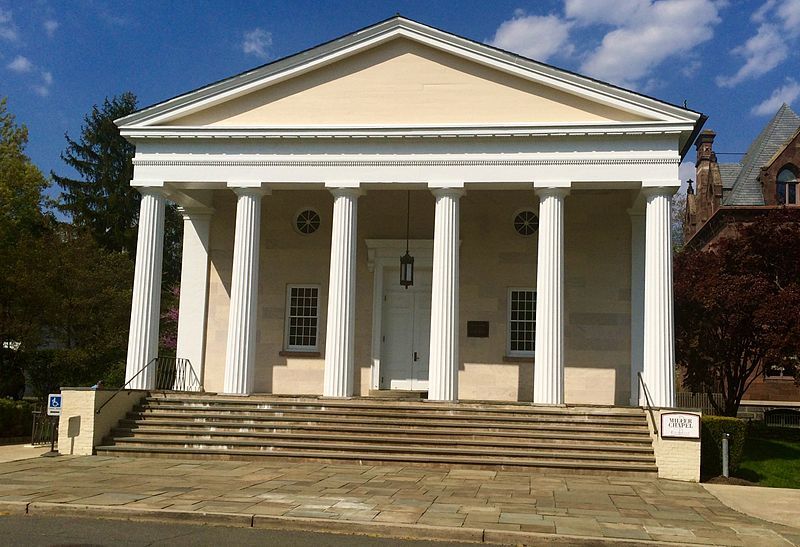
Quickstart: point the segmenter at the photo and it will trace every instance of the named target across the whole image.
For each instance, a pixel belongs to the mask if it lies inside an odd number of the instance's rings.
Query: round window
[[[538,228],[538,218],[534,212],[530,210],[523,210],[516,214],[513,221],[515,230],[521,235],[525,236],[529,236],[535,233]]]
[[[311,234],[315,232],[319,229],[321,222],[320,215],[314,209],[306,209],[298,213],[295,222],[296,229],[303,234]]]

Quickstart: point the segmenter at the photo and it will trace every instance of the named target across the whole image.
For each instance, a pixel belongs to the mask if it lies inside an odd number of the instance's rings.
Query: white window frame
[[[507,334],[506,339],[506,352],[509,357],[535,357],[535,351],[536,317],[536,289],[529,287],[509,287],[507,293],[507,307],[506,330]],[[511,326],[512,320],[512,292],[530,292],[534,294],[533,309],[533,336],[534,350],[529,351],[513,350],[511,346],[512,330]]]
[[[284,347],[286,351],[299,352],[308,352],[310,353],[319,351],[320,327],[321,287],[319,284],[287,284],[286,289],[284,335]],[[317,289],[316,322],[316,333],[314,345],[290,345],[289,341],[290,339],[291,307],[291,297],[293,289],[309,289]]]

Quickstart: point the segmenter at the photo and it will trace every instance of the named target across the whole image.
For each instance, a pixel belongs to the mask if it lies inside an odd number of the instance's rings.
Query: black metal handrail
[[[127,389],[129,393],[134,390],[127,387],[130,383],[150,367],[155,367],[155,386],[151,389],[162,391],[202,391],[203,387],[189,360],[184,358],[160,356],[152,359],[135,374],[96,410],[96,414],[100,413],[102,409],[122,391]]]
[[[649,411],[655,434],[658,435],[658,429],[654,415],[652,401],[646,384],[644,381],[643,376],[641,372],[637,372],[638,378],[644,393],[645,397],[645,401],[647,410]]]

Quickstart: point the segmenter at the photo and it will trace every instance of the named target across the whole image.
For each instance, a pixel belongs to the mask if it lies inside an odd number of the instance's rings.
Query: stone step
[[[410,454],[399,457],[397,454],[333,452],[311,450],[293,451],[272,451],[205,449],[149,446],[145,447],[121,446],[98,447],[97,454],[107,456],[135,456],[197,458],[201,459],[214,458],[246,460],[251,461],[262,457],[266,457],[289,461],[298,459],[333,463],[343,461],[355,461],[362,464],[378,464],[440,466],[444,465],[451,468],[506,470],[514,470],[549,473],[555,470],[570,474],[595,474],[646,477],[655,477],[658,471],[654,464],[628,462],[590,461],[583,461],[577,464],[559,459],[530,458],[508,459],[501,456],[487,457],[478,462],[468,457],[460,457],[456,455],[418,455]]]
[[[211,431],[244,435],[257,435],[261,433],[313,433],[318,432],[356,434],[371,436],[389,435],[400,438],[417,435],[424,435],[436,438],[504,440],[516,439],[525,440],[545,440],[556,443],[578,441],[589,443],[603,443],[613,445],[633,446],[640,445],[651,448],[651,438],[648,432],[636,433],[598,432],[593,428],[577,431],[563,432],[560,428],[540,429],[533,431],[501,431],[482,428],[434,427],[426,427],[398,428],[394,426],[372,425],[351,425],[331,423],[317,424],[288,423],[278,422],[255,424],[240,422],[181,420],[159,420],[150,418],[137,420],[122,420],[118,429],[122,431],[143,431],[167,429],[193,433]]]
[[[645,425],[644,416],[624,416],[620,417],[573,415],[530,415],[526,416],[510,415],[504,416],[489,412],[479,414],[466,414],[453,411],[445,413],[423,412],[408,413],[400,411],[377,410],[331,409],[314,409],[310,410],[289,408],[259,408],[253,407],[239,408],[220,405],[204,406],[157,405],[143,405],[134,407],[134,411],[146,415],[212,413],[216,415],[233,415],[245,417],[274,416],[293,416],[311,419],[317,416],[339,417],[350,420],[362,417],[395,421],[460,420],[479,420],[485,423],[491,422],[514,423],[589,423],[607,425],[617,425],[640,426]]]
[[[642,417],[644,412],[641,408],[574,405],[555,406],[547,405],[534,405],[530,403],[486,402],[461,402],[455,403],[432,401],[407,401],[364,399],[339,399],[267,396],[252,396],[244,397],[193,395],[182,393],[148,397],[143,400],[147,405],[157,405],[161,404],[186,406],[219,405],[230,405],[240,407],[254,406],[262,408],[323,408],[327,410],[334,409],[372,409],[392,411],[413,412],[420,411],[424,413],[454,411],[467,414],[480,414],[491,413],[501,415],[513,414],[526,415],[586,415],[618,417],[623,416]]]
[[[279,415],[239,413],[235,414],[227,413],[189,411],[183,412],[159,412],[145,411],[128,413],[128,419],[187,419],[197,421],[234,421],[248,423],[278,422],[289,423],[328,423],[386,425],[393,425],[397,427],[410,427],[414,426],[429,427],[466,427],[475,429],[522,430],[543,430],[547,428],[555,428],[566,431],[587,431],[644,434],[649,432],[644,419],[633,424],[610,424],[553,420],[518,422],[511,422],[499,420],[491,421],[476,418],[469,420],[457,417],[453,419],[439,417],[433,418],[413,417],[415,418],[341,416],[322,413],[311,415]]]
[[[367,454],[371,453],[409,455],[455,456],[468,458],[472,461],[480,462],[484,457],[496,457],[499,452],[491,447],[418,446],[371,443],[367,444],[348,442],[327,442],[283,440],[273,440],[267,446],[263,442],[238,440],[234,442],[215,439],[183,439],[157,438],[139,439],[131,437],[116,437],[109,440],[109,446],[131,446],[150,447],[159,446],[206,449],[211,448],[223,450],[251,450],[255,452],[272,451],[279,452],[283,449],[358,453]],[[611,461],[621,463],[632,463],[655,464],[653,455],[639,454],[595,453],[568,453],[550,450],[517,450],[505,449],[502,454],[506,461],[538,458],[563,461],[575,464],[585,461]]]
[[[647,446],[616,445],[594,441],[568,442],[554,443],[546,439],[537,441],[519,439],[515,440],[483,438],[434,438],[427,436],[385,436],[349,434],[287,432],[271,433],[248,433],[232,431],[198,431],[189,433],[185,430],[175,429],[129,429],[115,428],[108,440],[113,442],[119,439],[132,439],[146,442],[151,438],[200,443],[205,440],[215,440],[223,443],[242,444],[238,441],[258,443],[265,446],[270,445],[275,441],[292,440],[314,441],[318,443],[345,442],[362,444],[367,443],[397,445],[402,447],[417,446],[479,447],[513,451],[520,450],[552,450],[556,449],[565,453],[599,453],[620,455],[629,454],[652,454],[652,448]]]

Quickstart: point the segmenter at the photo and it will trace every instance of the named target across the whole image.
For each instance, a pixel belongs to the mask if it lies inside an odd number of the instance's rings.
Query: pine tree
[[[90,113],[85,116],[79,140],[74,140],[66,134],[67,147],[61,156],[63,161],[78,173],[79,179],[51,174],[53,179],[63,190],[60,209],[71,217],[74,225],[87,229],[101,246],[110,251],[125,252],[134,260],[136,247],[140,193],[129,184],[133,176],[132,159],[136,148],[122,137],[113,121],[137,111],[137,98],[132,92],[126,92],[118,96],[105,99],[102,106],[94,105]],[[174,205],[169,205],[166,212],[165,225],[164,287],[168,288],[179,280],[182,221]]]

